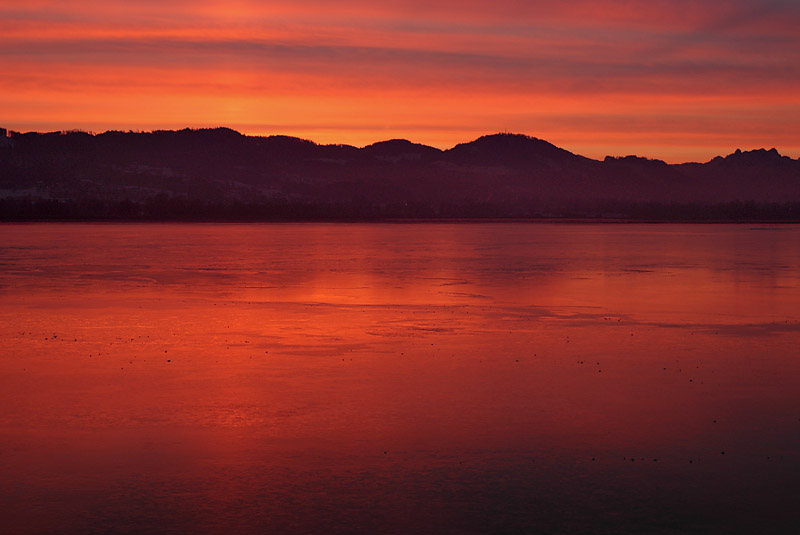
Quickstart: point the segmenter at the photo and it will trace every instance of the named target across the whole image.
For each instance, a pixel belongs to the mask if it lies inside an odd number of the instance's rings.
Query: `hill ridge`
[[[444,150],[403,139],[390,139],[361,147],[327,144],[285,135],[247,136],[227,127],[146,132],[80,132],[18,133],[0,129],[0,198],[9,203],[48,201],[78,204],[92,200],[102,204],[128,202],[140,207],[156,198],[231,206],[236,203],[256,203],[289,206],[337,207],[338,213],[405,213],[438,217],[448,213],[466,213],[477,207],[498,217],[524,217],[547,214],[618,214],[637,204],[684,205],[698,206],[725,203],[800,203],[800,161],[781,154],[776,148],[737,151],[702,163],[669,164],[661,160],[634,156],[608,156],[600,161],[572,153],[545,140],[522,134],[488,134]]]

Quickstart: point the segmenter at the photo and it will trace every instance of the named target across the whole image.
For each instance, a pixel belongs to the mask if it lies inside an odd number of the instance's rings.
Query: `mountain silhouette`
[[[483,136],[471,142],[457,145],[444,153],[452,161],[467,165],[494,165],[551,167],[557,165],[561,166],[575,164],[586,159],[540,139],[523,135],[506,133]]]
[[[410,142],[404,139],[394,139],[375,143],[367,146],[360,150],[362,153],[376,158],[388,161],[397,162],[404,160],[420,160],[435,157],[440,155],[442,151],[438,149],[424,145]]]
[[[518,134],[493,134],[444,150],[396,138],[359,148],[347,145],[323,145],[290,136],[248,137],[228,128],[143,132],[112,131],[94,135],[83,132],[19,133],[0,130],[0,217],[7,219],[44,218],[179,218],[207,217],[225,219],[247,213],[252,219],[338,217],[628,217],[664,219],[669,209],[689,219],[737,219],[737,214],[779,210],[782,219],[799,218],[792,210],[800,201],[800,161],[781,155],[776,149],[740,151],[702,163],[672,164],[636,156],[608,157],[601,161],[577,155],[541,139]]]

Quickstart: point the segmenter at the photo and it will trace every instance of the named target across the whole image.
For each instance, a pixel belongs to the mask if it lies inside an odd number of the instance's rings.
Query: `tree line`
[[[0,198],[0,221],[253,221],[301,221],[324,220],[372,221],[392,219],[408,220],[423,219],[578,219],[653,222],[800,222],[800,202],[766,203],[751,201],[738,201],[709,204],[691,203],[617,202],[542,204],[523,202],[516,204],[483,202],[463,203],[420,203],[318,202],[260,199],[249,201],[212,201],[164,195],[156,195],[141,201],[92,198],[65,200],[19,197]]]

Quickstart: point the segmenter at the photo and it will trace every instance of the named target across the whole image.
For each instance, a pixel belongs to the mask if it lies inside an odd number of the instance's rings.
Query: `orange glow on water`
[[[7,525],[39,531],[134,526],[180,532],[205,524],[211,533],[227,530],[305,532],[332,526],[357,526],[379,531],[461,525],[464,506],[479,511],[472,521],[487,529],[498,518],[521,530],[532,523],[558,531],[566,515],[586,529],[616,517],[619,531],[641,531],[654,516],[686,527],[788,520],[797,461],[797,348],[800,341],[798,231],[797,227],[482,224],[400,225],[6,225],[2,234],[0,382],[3,502],[11,505]]]

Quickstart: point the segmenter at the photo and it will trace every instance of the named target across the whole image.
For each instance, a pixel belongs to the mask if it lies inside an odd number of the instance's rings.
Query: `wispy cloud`
[[[155,129],[184,119],[186,124],[296,125],[286,133],[305,134],[325,132],[343,142],[374,141],[389,132],[419,134],[414,140],[449,145],[467,139],[478,127],[491,131],[512,128],[592,153],[588,140],[594,134],[608,140],[635,129],[639,139],[651,137],[656,151],[664,132],[683,133],[691,141],[683,148],[664,143],[664,153],[651,155],[676,160],[694,150],[728,150],[732,137],[745,143],[778,145],[785,153],[800,153],[800,135],[787,130],[786,122],[800,122],[800,3],[785,0],[671,1],[608,0],[559,3],[538,1],[416,0],[322,2],[313,0],[254,2],[141,0],[137,2],[76,0],[70,3],[33,0],[13,6],[0,6],[0,71],[8,97],[0,110],[7,127],[22,129],[43,122],[42,109],[50,110],[52,127],[73,127],[78,109],[83,123],[111,124],[124,129],[134,119]],[[200,108],[189,111],[178,102],[190,102]],[[608,143],[597,141],[596,150],[609,150]],[[381,125],[371,133],[364,126]],[[572,138],[563,125],[575,130]]]

